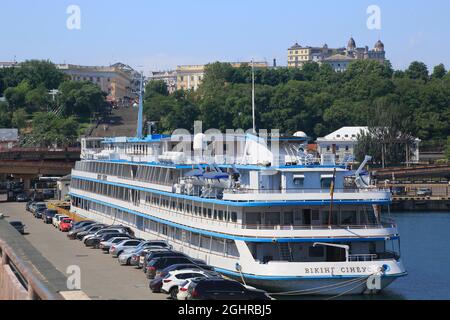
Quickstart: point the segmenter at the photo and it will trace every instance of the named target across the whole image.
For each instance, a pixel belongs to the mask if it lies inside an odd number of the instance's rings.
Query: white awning
[[[293,175],[293,179],[305,179],[305,175],[295,174]]]
[[[328,174],[324,175],[321,175],[321,179],[332,179],[333,178],[333,174]]]

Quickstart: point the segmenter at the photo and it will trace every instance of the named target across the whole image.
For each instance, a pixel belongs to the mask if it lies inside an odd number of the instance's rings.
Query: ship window
[[[232,212],[231,215],[231,221],[233,222],[237,222],[237,213],[236,212]]]
[[[224,212],[221,210],[219,210],[218,216],[219,220],[223,220],[224,216]]]
[[[210,208],[208,208],[208,218],[212,218],[212,209]]]
[[[348,225],[353,225],[357,224],[357,212],[355,211],[341,211],[341,224]]]
[[[217,210],[214,210],[214,217],[212,218],[217,219],[218,218],[218,214]]]
[[[304,182],[305,176],[303,175],[294,175],[293,181],[294,185],[298,187],[302,187],[304,186]]]
[[[324,256],[324,253],[325,251],[323,246],[320,246],[316,247],[310,247],[309,250],[309,257],[314,258],[320,258]]]
[[[257,212],[248,212],[244,215],[246,216],[245,224],[249,226],[249,227],[254,226],[261,225],[261,213]]]
[[[293,225],[294,223],[293,219],[294,217],[293,212],[284,212],[284,219],[283,224],[286,225]]]
[[[203,217],[205,217],[206,219],[207,215],[207,209],[205,208],[203,208]]]
[[[266,212],[265,215],[265,224],[268,225],[280,225],[280,213],[278,212]]]

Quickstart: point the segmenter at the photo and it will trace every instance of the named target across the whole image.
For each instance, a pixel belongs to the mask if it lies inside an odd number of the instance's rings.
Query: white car
[[[61,221],[64,219],[69,218],[68,216],[60,214],[56,214],[52,219],[52,223],[54,227],[59,229]]]
[[[211,276],[207,272],[197,269],[187,269],[183,270],[178,270],[169,272],[167,276],[163,280],[162,289],[161,287],[162,292],[166,293],[170,295],[172,299],[177,300],[177,295],[179,290],[179,286],[185,283],[186,280],[197,278],[206,278]]]
[[[189,297],[188,291],[193,279],[187,279],[179,285],[178,290],[177,296],[177,300],[181,301],[188,300],[188,295]]]

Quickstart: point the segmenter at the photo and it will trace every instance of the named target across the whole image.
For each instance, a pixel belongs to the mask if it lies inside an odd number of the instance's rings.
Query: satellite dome
[[[299,131],[293,134],[295,135],[292,136],[302,138],[306,138],[308,137],[306,133],[302,131]]]

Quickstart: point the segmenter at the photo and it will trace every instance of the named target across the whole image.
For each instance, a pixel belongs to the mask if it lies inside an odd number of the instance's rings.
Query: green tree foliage
[[[9,107],[7,103],[5,102],[0,102],[0,128],[11,128],[11,118],[12,116],[10,110],[9,112]]]
[[[435,79],[441,79],[445,76],[447,72],[444,65],[442,64],[438,64],[440,65],[435,66],[433,70],[432,78]]]
[[[411,64],[405,73],[410,79],[428,81],[429,77],[429,74],[427,66],[424,63],[415,61],[416,62],[411,63]]]
[[[33,119],[32,132],[26,136],[26,140],[30,146],[41,146],[43,147],[56,145],[57,146],[64,147],[69,146],[77,141],[78,135],[79,123],[72,117],[60,117],[52,113],[40,112],[34,113]]]
[[[446,157],[450,162],[450,135],[448,138],[447,136],[446,151]]]
[[[59,103],[62,108],[63,112],[66,116],[75,116],[86,117],[93,114],[101,114],[107,111],[107,105],[105,101],[106,94],[102,91],[100,87],[89,82],[84,82],[66,81],[61,84],[59,88],[60,92],[58,99]]]
[[[27,123],[26,122],[28,118],[28,114],[25,109],[19,109],[13,112],[11,122],[13,127],[18,129],[22,129],[25,128]]]

